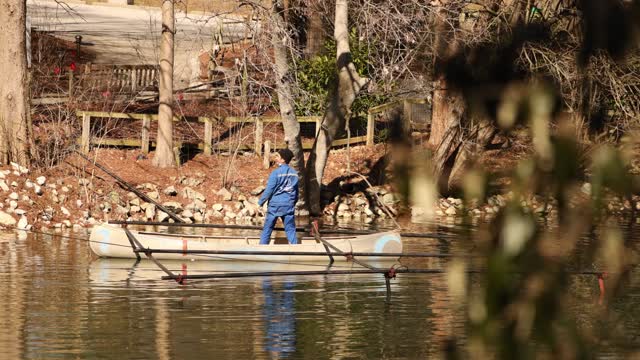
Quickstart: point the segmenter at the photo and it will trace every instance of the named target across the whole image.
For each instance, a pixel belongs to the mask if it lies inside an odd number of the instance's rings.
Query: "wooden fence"
[[[150,137],[151,122],[159,119],[156,114],[121,113],[86,111],[78,111],[76,115],[82,119],[82,134],[78,142],[85,153],[89,151],[92,146],[114,146],[139,147],[143,153],[148,153],[151,146],[157,145]],[[366,135],[334,140],[332,146],[350,145],[364,143],[368,146],[373,146],[375,142],[376,120],[376,115],[387,112],[401,104],[404,105],[402,111],[406,129],[410,129],[415,127],[411,105],[427,103],[425,99],[406,99],[370,108],[368,112]],[[142,125],[139,138],[118,139],[92,136],[91,131],[91,125],[92,119],[119,119],[142,120]],[[262,154],[264,128],[265,124],[276,123],[281,123],[281,117],[227,117],[222,120],[228,123],[254,124],[253,144],[243,144],[237,149],[246,150],[253,150],[258,156]],[[173,121],[196,121],[204,124],[204,134],[202,139],[195,145],[207,155],[211,155],[214,149],[221,150],[230,150],[231,146],[213,145],[213,126],[219,119],[204,117],[179,117],[175,116]],[[301,116],[297,118],[299,123],[315,123],[315,135],[320,128],[322,117],[318,116]],[[285,143],[269,144],[272,151],[286,146]],[[303,149],[310,149],[313,144],[303,143]],[[175,142],[177,147],[181,146],[181,142]]]
[[[143,153],[148,153],[151,146],[157,145],[150,137],[151,122],[158,119],[157,114],[118,113],[108,112],[78,111],[76,115],[82,119],[82,134],[78,142],[83,152],[88,152],[92,146],[112,146],[139,147]],[[142,120],[142,125],[139,139],[119,139],[100,137],[96,137],[91,134],[91,120],[96,118]],[[225,117],[224,121],[230,123],[246,123],[254,125],[254,140],[252,144],[243,144],[238,148],[242,150],[252,150],[258,154],[262,154],[264,128],[265,124],[282,122],[280,117],[252,117],[248,118],[236,117]],[[175,116],[173,121],[196,121],[204,124],[204,137],[196,146],[207,155],[211,155],[214,149],[213,141],[213,126],[218,120],[205,117],[179,117]],[[333,146],[362,143],[366,142],[366,136],[358,136],[347,139],[338,139],[333,142]],[[315,116],[298,117],[299,123],[315,123],[316,135],[323,117]],[[270,144],[271,149],[275,150],[287,146],[283,143]],[[229,150],[229,146],[218,146],[214,148],[220,150]],[[303,149],[310,149],[311,145],[303,143]],[[178,148],[182,143],[178,142],[175,144]]]

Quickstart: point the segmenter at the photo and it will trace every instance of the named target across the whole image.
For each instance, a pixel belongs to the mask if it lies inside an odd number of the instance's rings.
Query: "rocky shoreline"
[[[0,205],[0,227],[27,230],[37,228],[46,229],[85,228],[111,220],[173,222],[168,215],[153,204],[142,200],[134,193],[117,187],[108,188],[95,186],[95,178],[50,178],[35,173],[13,162],[10,169],[0,170],[0,193],[4,198]],[[429,209],[403,206],[399,195],[393,192],[389,185],[369,188],[351,195],[323,192],[323,198],[326,204],[324,214],[326,218],[368,224],[381,220],[387,221],[402,214],[410,214],[413,222],[422,222],[425,218],[450,222],[467,215],[476,220],[492,218],[508,201],[512,194],[490,196],[483,205],[466,204],[459,198],[441,198]],[[143,183],[136,186],[138,190],[190,223],[262,224],[265,210],[256,204],[264,186],[259,186],[250,191],[243,191],[234,187],[220,189],[208,198],[204,195],[206,186],[204,175],[171,177],[175,184],[161,188],[151,183]],[[543,198],[532,196],[522,201],[523,207],[541,216],[556,217],[556,205],[554,201],[545,202]],[[608,213],[622,213],[640,210],[640,197],[633,197],[632,201],[615,198],[610,199],[607,207]],[[590,184],[586,183],[579,189],[579,194],[586,198],[590,195]],[[297,216],[308,216],[307,210],[297,210]]]

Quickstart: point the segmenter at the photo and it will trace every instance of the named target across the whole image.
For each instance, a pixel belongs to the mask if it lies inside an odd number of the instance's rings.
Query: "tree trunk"
[[[162,35],[160,47],[160,70],[159,93],[158,125],[157,144],[156,151],[153,161],[154,166],[163,168],[175,166],[175,158],[173,150],[173,112],[172,108],[173,98],[173,82],[174,48],[175,20],[174,15],[174,0],[163,0],[162,5]]]
[[[276,89],[285,136],[285,140],[289,149],[293,152],[294,156],[290,165],[298,171],[299,177],[300,194],[299,198],[302,203],[302,207],[306,206],[305,201],[304,158],[300,133],[300,125],[297,120],[295,112],[295,105],[292,90],[293,76],[289,64],[286,45],[291,46],[292,41],[287,30],[287,24],[283,17],[283,10],[285,9],[281,3],[282,0],[272,0],[272,44],[274,53],[276,78]]]
[[[318,10],[318,5],[314,0],[307,5],[307,11],[306,46],[304,50],[304,54],[306,58],[311,58],[317,55],[322,51],[324,40],[325,40],[323,23],[321,14]]]
[[[462,145],[457,153],[447,180],[447,190],[458,187],[461,179],[462,175],[473,162],[479,157],[494,138],[497,133],[497,129],[493,125],[488,119],[485,118],[478,121],[469,137],[472,141],[467,142]]]
[[[446,8],[450,0],[442,0],[436,13],[435,21],[436,37],[434,42],[435,52],[435,61],[434,65],[436,77],[434,84],[434,90],[432,104],[432,119],[431,130],[428,144],[435,148],[440,145],[446,133],[451,125],[449,122],[454,121],[460,121],[452,115],[456,109],[451,107],[460,102],[459,99],[453,98],[461,95],[451,93],[448,88],[447,82],[443,71],[444,65],[451,55],[457,50],[458,46],[455,36],[453,24],[456,23],[451,11]]]
[[[368,80],[359,76],[352,61],[349,44],[348,11],[348,0],[336,0],[335,11],[335,22],[334,35],[337,47],[337,70],[338,74],[336,88],[331,93],[331,97],[323,118],[321,128],[316,138],[306,166],[307,194],[307,200],[311,215],[316,216],[321,215],[322,211],[320,200],[320,193],[323,174],[331,144],[339,130],[344,128],[347,118],[350,114],[350,109],[356,97],[362,88],[367,84]]]
[[[0,53],[0,98],[0,162],[5,163],[12,161],[25,166],[30,165],[30,136],[28,122],[29,110],[27,82],[26,45],[25,27],[26,21],[26,0],[5,0],[0,7],[0,41],[3,45],[3,49]]]
[[[438,185],[438,189],[441,194],[446,194],[449,190],[449,176],[454,165],[460,147],[463,134],[460,124],[460,120],[465,109],[464,100],[461,96],[457,95],[451,98],[452,101],[446,103],[447,109],[451,109],[446,115],[445,113],[440,121],[447,126],[443,130],[441,138],[439,143],[435,149],[432,161],[434,179],[436,179]]]

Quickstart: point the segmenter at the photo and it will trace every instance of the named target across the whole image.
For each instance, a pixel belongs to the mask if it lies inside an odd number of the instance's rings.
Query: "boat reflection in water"
[[[264,300],[263,314],[265,325],[265,351],[270,354],[273,358],[285,358],[295,352],[296,348],[296,324],[294,294],[294,283],[290,278],[275,286],[271,278],[265,278],[262,285]]]
[[[332,271],[367,270],[354,263],[338,263],[329,268],[326,263],[319,262],[315,263],[288,263],[261,261],[192,261],[164,260],[160,263],[177,275],[200,275],[256,273],[323,271],[327,270]],[[115,285],[119,282],[152,281],[162,281],[172,285],[173,281],[161,279],[167,274],[150,260],[143,259],[139,261],[131,259],[109,258],[98,258],[91,262],[89,271],[91,280],[95,285]],[[356,280],[379,279],[383,275],[375,274],[358,274]],[[366,262],[372,265],[382,268],[389,268],[394,262]],[[234,282],[246,280],[253,282],[262,277],[246,277],[234,278]],[[305,276],[304,279],[310,279],[325,278],[326,275]],[[195,280],[190,279],[186,282],[197,281],[212,281],[212,279]],[[338,275],[342,277],[350,275]],[[280,274],[276,278],[280,278]]]

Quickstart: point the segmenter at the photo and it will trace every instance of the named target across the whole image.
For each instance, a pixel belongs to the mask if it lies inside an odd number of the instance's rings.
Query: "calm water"
[[[84,233],[69,233],[67,237],[31,234],[4,233],[0,238],[0,359],[184,359],[217,358],[241,359],[252,358],[427,358],[439,355],[444,340],[454,333],[462,344],[465,340],[465,315],[451,309],[444,275],[401,275],[392,282],[392,302],[385,303],[385,282],[381,275],[289,276],[285,277],[190,281],[184,286],[159,279],[163,274],[155,265],[144,261],[134,267],[134,260],[92,259]],[[625,295],[611,305],[620,318],[617,333],[623,334],[602,346],[596,356],[602,358],[617,358],[640,347],[640,285],[633,280]],[[598,328],[593,316],[602,309],[598,304],[598,282],[594,276],[576,275],[569,289],[572,302],[566,306],[583,328],[597,332]],[[171,269],[192,274],[225,271],[302,269],[307,270],[324,269],[320,266],[304,268],[279,264],[211,264],[171,262],[167,264]],[[451,252],[464,251],[465,245],[455,240],[407,239],[407,251]],[[444,260],[430,259],[410,264],[422,268],[444,268]],[[414,230],[447,233],[448,230],[425,225]],[[639,227],[631,232],[637,236]]]

